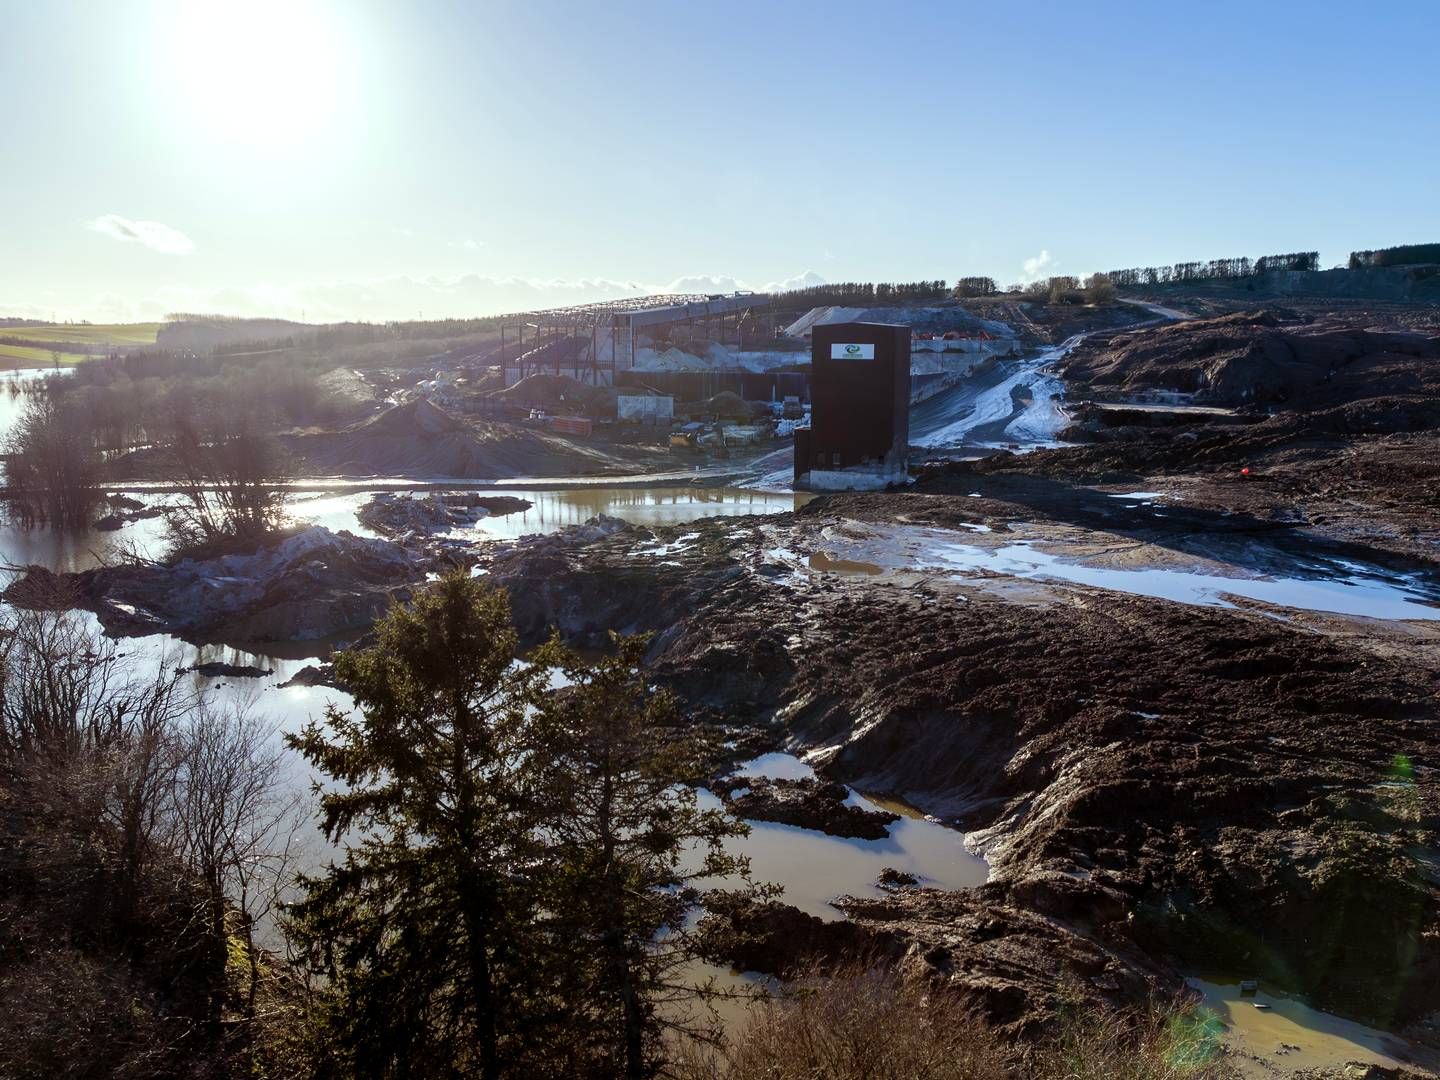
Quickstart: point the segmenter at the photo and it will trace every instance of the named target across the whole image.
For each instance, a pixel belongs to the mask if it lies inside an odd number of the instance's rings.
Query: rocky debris
[[[166,512],[163,506],[150,506],[136,499],[119,494],[108,494],[103,501],[111,508],[110,512],[100,517],[94,524],[94,528],[101,531],[115,531],[135,522],[161,516]]]
[[[314,640],[365,629],[396,600],[406,597],[410,588],[424,580],[429,564],[395,544],[313,526],[258,547],[254,552],[200,561],[184,560],[174,565],[122,565],[59,575],[33,566],[4,592],[4,599],[20,607],[79,606],[95,612],[108,632],[126,636],[167,632],[194,641],[260,642]]]
[[[1026,349],[1058,344],[1076,334],[1124,328],[1154,320],[1154,316],[1140,306],[1120,303],[1098,306],[1048,305],[1002,296],[967,298],[961,301],[965,309],[990,321],[985,329],[999,336],[1017,336],[1021,345]]]
[[[511,496],[488,496],[473,492],[434,492],[423,494],[382,492],[373,496],[357,513],[357,520],[367,528],[390,538],[408,538],[427,535],[470,525],[488,515],[502,516],[531,509],[531,501]]]
[[[843,783],[813,777],[798,779],[736,776],[712,784],[712,789],[737,816],[749,820],[770,821],[824,832],[834,836],[874,840],[887,838],[889,825],[900,819],[898,814],[848,805],[849,792]]]
[[[176,674],[187,674],[192,673],[213,678],[264,678],[274,674],[273,670],[250,665],[237,665],[226,662],[206,662],[190,668],[180,668]]]
[[[330,663],[307,665],[295,673],[291,678],[280,684],[278,688],[323,686],[342,690],[346,689],[335,679],[333,667]]]
[[[918,878],[914,874],[891,867],[884,867],[877,878],[878,886],[885,889],[894,889],[909,888],[918,885]]]
[[[1440,545],[1440,353],[1425,358],[1412,353],[1440,345],[1440,337],[1352,330],[1338,335],[1341,341],[1398,338],[1387,351],[1362,353],[1305,391],[1294,381],[1287,401],[1261,409],[1248,405],[1237,418],[1172,417],[1172,424],[1127,423],[1117,426],[1082,419],[1062,434],[1066,440],[1090,444],[991,456],[980,461],[950,462],[923,469],[910,494],[979,494],[1001,498],[1017,516],[1072,520],[1080,512],[1093,519],[1099,502],[1081,484],[1126,484],[1122,490],[1178,490],[1184,504],[1165,507],[1166,521],[1189,515],[1198,544],[1207,532],[1236,530],[1237,525],[1305,527],[1295,546],[1333,539],[1369,548],[1399,569],[1433,570]],[[1122,347],[1096,344],[1100,351],[1085,362],[1102,370],[1112,357],[1152,350],[1180,369],[1197,370],[1212,360],[1201,331],[1181,331],[1195,323],[1135,332]],[[1229,324],[1227,333],[1250,333],[1254,321],[1247,317]],[[1093,391],[1094,385],[1072,381],[1066,393],[1079,398]],[[1159,367],[1139,367],[1134,371],[1151,383]],[[1083,365],[1066,373],[1078,379],[1088,370]],[[1283,328],[1268,328],[1265,333],[1290,333]]]

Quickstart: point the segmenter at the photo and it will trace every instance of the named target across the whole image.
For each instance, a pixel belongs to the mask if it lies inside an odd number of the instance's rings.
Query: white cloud
[[[447,245],[453,248],[459,248],[467,250],[477,250],[485,244],[482,242],[478,242],[471,238],[467,238],[462,240],[450,241]]]
[[[1027,284],[1050,276],[1057,264],[1047,249],[1043,249],[1038,255],[1024,260],[1021,282]]]
[[[694,275],[678,278],[655,291],[674,293],[719,293],[741,291],[766,292],[777,292],[823,284],[826,280],[814,271],[807,271],[801,274],[784,280],[761,283],[750,283],[729,275]]]
[[[755,291],[776,292],[804,288],[827,284],[826,279],[815,271],[807,271],[799,275],[777,282],[767,283]]]
[[[165,254],[189,254],[194,248],[194,244],[187,235],[172,227],[158,222],[131,220],[117,214],[104,214],[90,221],[87,228],[120,241],[138,243],[157,252]]]

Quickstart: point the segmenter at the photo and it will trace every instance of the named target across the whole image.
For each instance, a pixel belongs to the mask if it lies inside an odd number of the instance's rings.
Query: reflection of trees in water
[[[674,486],[662,488],[584,488],[550,491],[506,489],[508,493],[527,499],[534,504],[531,510],[481,520],[480,531],[511,536],[582,524],[602,514],[621,518],[636,524],[657,526],[683,523],[694,518],[724,514],[776,513],[794,509],[795,496],[732,488],[693,488]],[[698,509],[692,513],[684,512],[690,506]]]

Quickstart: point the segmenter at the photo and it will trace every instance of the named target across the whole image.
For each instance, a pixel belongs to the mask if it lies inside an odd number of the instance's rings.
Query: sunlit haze
[[[1318,249],[1327,267],[1350,252],[1440,233],[1440,129],[1434,49],[1440,18],[1435,4],[1213,4],[1182,26],[1154,5],[786,4],[379,3],[374,0],[150,0],[53,3],[1,0],[0,99],[8,103],[0,261],[0,315],[105,320],[154,318],[178,310],[330,320],[478,314],[669,289],[764,287],[785,283],[990,275],[1003,284],[1051,274],[1255,252]],[[1356,79],[1384,74],[1384,109],[1357,91]]]

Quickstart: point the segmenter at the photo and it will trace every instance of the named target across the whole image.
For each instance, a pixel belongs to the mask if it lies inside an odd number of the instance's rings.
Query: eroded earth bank
[[[868,949],[974,993],[997,1022],[1026,1028],[1076,993],[1129,1003],[1181,987],[1183,973],[1266,979],[1336,1013],[1433,1041],[1440,1008],[1440,912],[1434,776],[1440,679],[1440,506],[1436,486],[1440,346],[1424,334],[1335,333],[1272,313],[1137,331],[1091,345],[1072,360],[1070,395],[1127,399],[1099,374],[1140,352],[1124,394],[1171,394],[1215,411],[1084,419],[1065,435],[1086,445],[927,466],[907,492],[821,497],[794,514],[652,531],[631,527],[518,541],[481,561],[508,590],[529,641],[557,625],[571,641],[599,646],[610,629],[653,632],[653,670],[706,717],[733,730],[741,754],[784,747],[861,792],[894,795],[964,831],[990,865],[989,883],[963,892],[900,884],[883,895],[835,900],[849,919],[827,923],[778,902],[726,914],[760,936],[733,964],[780,974]]]

